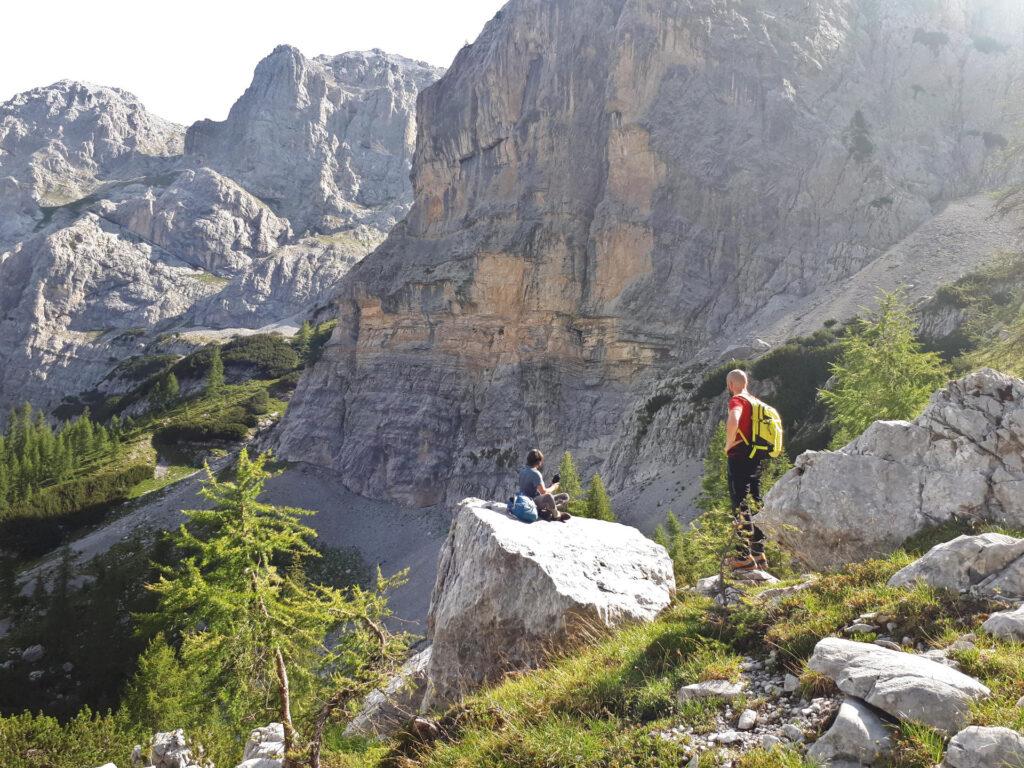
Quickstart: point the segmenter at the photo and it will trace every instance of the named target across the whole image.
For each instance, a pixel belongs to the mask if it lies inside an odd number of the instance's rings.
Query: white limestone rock
[[[740,682],[733,682],[726,680],[710,680],[683,686],[677,691],[676,699],[681,703],[692,700],[711,698],[719,698],[730,701],[740,695],[744,689],[744,684]]]
[[[672,564],[665,549],[632,528],[618,524],[576,517],[566,522],[521,523],[504,512],[504,505],[468,498],[457,506],[447,540],[442,549],[428,620],[428,636],[433,643],[422,710],[436,710],[460,699],[462,695],[509,672],[538,666],[551,650],[584,641],[609,628],[632,622],[651,621],[668,606],[675,592]]]
[[[149,755],[149,763],[152,768],[192,768],[194,756],[182,728],[175,731],[155,733],[151,741]]]
[[[970,703],[990,696],[990,690],[980,682],[949,667],[913,654],[893,651],[875,645],[834,638],[825,638],[818,643],[808,664],[810,668],[831,678],[845,694],[857,698],[899,719],[923,723],[946,733],[955,733],[968,723]]]
[[[879,765],[892,752],[893,742],[888,728],[877,712],[858,699],[848,697],[842,703],[832,726],[808,750],[807,757],[826,766],[846,761],[865,766]]]
[[[957,516],[970,516],[1009,525],[1024,526],[1024,381],[990,370],[983,370],[951,383],[933,396],[925,412],[914,422],[876,422],[863,434],[838,452],[807,452],[797,459],[795,468],[773,487],[758,518],[760,526],[809,567],[821,570],[891,552],[917,532]]]
[[[395,677],[382,689],[375,690],[366,698],[360,711],[345,729],[346,736],[385,737],[392,735],[419,712],[426,686],[426,676],[433,648],[428,647],[410,658]]]
[[[279,723],[271,723],[265,727],[254,729],[251,733],[244,749],[243,757],[246,761],[255,758],[271,758],[278,759],[284,756],[284,743],[285,737],[283,724]]]
[[[975,536],[962,536],[934,547],[922,557],[894,574],[888,582],[889,586],[910,586],[919,581],[934,587],[960,591],[970,590],[979,594],[1010,599],[1024,600],[1024,540],[997,533],[986,533]]]
[[[984,630],[995,637],[1007,640],[1024,641],[1024,604],[1015,609],[998,612],[991,615],[982,625]]]
[[[971,726],[957,733],[950,741],[941,768],[1009,768],[1024,765],[1024,736],[1008,728]]]

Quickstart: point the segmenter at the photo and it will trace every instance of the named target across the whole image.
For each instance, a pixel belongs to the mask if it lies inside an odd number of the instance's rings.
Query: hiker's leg
[[[754,523],[753,518],[760,510],[762,503],[760,484],[764,462],[763,458],[759,458],[755,461],[751,479],[749,493],[756,505],[750,520],[750,553],[756,558],[763,558],[765,553],[765,533]]]
[[[762,506],[761,488],[761,480],[764,462],[762,456],[752,460],[752,468],[750,474],[750,478],[748,492],[756,504],[757,511]]]
[[[732,509],[734,512],[738,510],[744,501],[746,496],[746,492],[744,484],[746,481],[745,474],[744,457],[739,455],[729,455],[727,458],[727,477]]]
[[[551,494],[542,494],[537,496],[534,500],[538,510],[538,514],[541,519],[550,520],[557,518],[558,514],[554,499]]]
[[[747,507],[746,498],[750,485],[751,463],[745,455],[729,455],[727,463],[729,487],[732,507],[734,534],[736,539],[736,552],[738,557],[745,557],[750,555],[750,545],[751,523],[749,511]]]

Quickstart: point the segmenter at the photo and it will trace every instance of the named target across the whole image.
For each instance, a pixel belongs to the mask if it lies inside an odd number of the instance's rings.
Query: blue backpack
[[[521,493],[518,493],[509,499],[507,506],[508,513],[519,520],[526,523],[531,523],[538,520],[538,511],[534,501]]]

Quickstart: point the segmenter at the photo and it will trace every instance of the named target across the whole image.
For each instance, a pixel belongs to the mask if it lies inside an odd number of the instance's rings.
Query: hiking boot
[[[752,557],[758,570],[767,571],[768,567],[768,562],[767,558],[764,554],[752,555]]]
[[[725,569],[735,571],[751,571],[757,569],[757,564],[752,556],[734,556],[725,561]]]
[[[561,522],[566,522],[572,518],[572,515],[564,511],[560,511],[559,516],[557,520]]]

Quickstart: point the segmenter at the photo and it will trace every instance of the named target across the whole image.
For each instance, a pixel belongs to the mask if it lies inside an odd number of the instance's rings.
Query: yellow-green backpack
[[[783,428],[780,414],[775,408],[748,394],[740,396],[745,398],[751,406],[751,412],[752,436],[747,444],[751,447],[750,458],[756,457],[760,451],[770,457],[775,458],[782,454],[784,445],[783,434]]]

